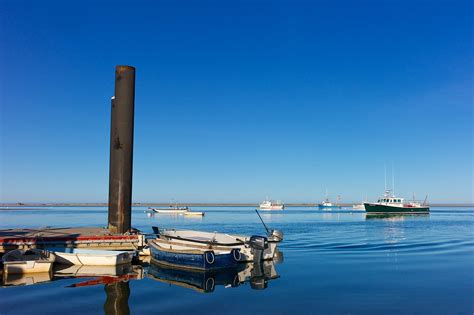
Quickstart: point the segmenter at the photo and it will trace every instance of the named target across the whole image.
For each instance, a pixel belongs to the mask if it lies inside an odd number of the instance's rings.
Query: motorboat
[[[197,248],[192,248],[184,246],[178,246],[164,239],[157,238],[153,240],[149,241],[149,245],[151,253],[152,261],[161,264],[171,266],[178,268],[204,270],[209,270],[231,268],[236,268],[241,259],[240,249],[236,248],[218,249]]]
[[[284,210],[284,205],[281,201],[267,200],[263,200],[259,205],[259,210]]]
[[[159,238],[167,240],[173,244],[191,248],[224,249],[230,249],[235,248],[239,249],[242,256],[241,260],[246,262],[253,261],[268,260],[273,259],[278,243],[283,240],[283,233],[278,230],[269,230],[268,237],[253,235],[255,236],[245,236],[214,232],[210,232],[191,230],[161,229],[153,227],[154,232]]]
[[[36,249],[29,249],[25,250],[17,249],[8,252],[2,256],[2,260],[5,274],[15,274],[38,273],[47,273],[51,271],[53,263],[55,262],[56,256],[52,253],[46,250]]]
[[[153,212],[161,214],[183,214],[189,211],[189,208],[187,207],[176,207],[170,206],[170,208],[149,208],[149,210],[153,211]]]
[[[129,263],[131,262],[135,254],[133,251],[121,251],[103,250],[99,250],[76,248],[64,248],[60,249],[51,249],[56,256],[56,262],[61,264],[74,265],[106,266],[111,266]]]

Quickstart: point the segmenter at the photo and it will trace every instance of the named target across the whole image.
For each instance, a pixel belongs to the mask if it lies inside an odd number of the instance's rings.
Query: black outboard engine
[[[268,240],[266,237],[260,236],[255,236],[255,235],[250,237],[250,239],[248,243],[251,249],[253,256],[254,261],[259,262],[264,259],[263,258],[264,250],[268,248]]]

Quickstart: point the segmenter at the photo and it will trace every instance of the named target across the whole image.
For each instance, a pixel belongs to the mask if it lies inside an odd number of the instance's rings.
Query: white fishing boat
[[[267,200],[263,200],[259,205],[259,210],[284,210],[284,205],[281,201]]]
[[[54,254],[56,255],[56,262],[63,264],[76,265],[105,266],[112,266],[129,263],[133,260],[134,252],[128,251],[95,250],[90,249],[70,248],[65,248],[60,250],[54,250]]]
[[[244,236],[213,232],[207,232],[191,230],[182,230],[168,229],[164,230],[153,227],[154,231],[159,237],[168,241],[172,245],[177,246],[181,249],[190,248],[203,248],[221,250],[232,248],[240,249],[242,257],[241,261],[245,261],[268,260],[273,259],[278,243],[283,240],[283,233],[277,230],[271,230],[269,237],[257,236]],[[262,249],[258,251],[257,247]]]
[[[181,207],[171,206],[168,208],[149,208],[151,211],[162,214],[183,214],[189,211],[189,208],[187,207]]]
[[[360,203],[362,204],[354,204],[352,207],[353,210],[365,210],[365,206],[364,203]]]
[[[4,274],[14,274],[37,273],[48,273],[51,271],[53,263],[55,262],[55,255],[48,251],[44,250],[37,249],[33,249],[23,250],[17,249],[6,253],[2,258],[2,260],[4,267]]]

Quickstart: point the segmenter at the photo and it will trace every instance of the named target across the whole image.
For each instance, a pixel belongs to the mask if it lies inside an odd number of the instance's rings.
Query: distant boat
[[[364,203],[367,202],[367,197],[362,203],[358,204],[354,204],[352,207],[353,210],[365,210],[365,208]]]
[[[204,248],[179,248],[168,241],[163,239],[155,239],[148,242],[151,251],[152,261],[161,264],[172,266],[178,268],[204,270],[209,270],[231,268],[236,268],[241,259],[240,249],[234,248],[221,250]]]
[[[425,214],[429,213],[429,207],[426,203],[426,197],[422,204],[414,200],[412,201],[405,202],[404,198],[399,198],[392,194],[390,190],[386,190],[383,197],[377,200],[377,202],[371,203],[366,202],[364,204],[367,214]]]
[[[174,205],[170,204],[169,207],[165,208],[149,208],[149,210],[151,210],[157,213],[166,214],[182,214],[189,211],[190,209],[186,206],[181,207],[177,206],[177,204]]]
[[[364,203],[360,203],[362,204],[354,204],[352,207],[353,210],[365,210],[365,208]]]
[[[259,210],[284,210],[284,205],[281,201],[267,200],[263,200],[259,205]]]
[[[17,249],[8,252],[2,256],[2,260],[5,274],[15,274],[38,273],[49,273],[56,258],[55,255],[48,251],[44,250],[37,249],[33,249],[23,250]]]
[[[324,209],[329,208],[327,209],[336,208],[340,208],[340,206],[329,201],[327,189],[326,192],[326,197],[324,201],[317,206],[321,209]],[[340,199],[339,195],[338,197],[338,201]]]
[[[53,252],[56,256],[56,262],[63,264],[74,265],[105,266],[112,266],[129,263],[133,260],[134,252],[128,251],[97,250],[91,249],[87,249],[75,248],[69,249],[63,249],[68,251],[64,252],[57,250]]]

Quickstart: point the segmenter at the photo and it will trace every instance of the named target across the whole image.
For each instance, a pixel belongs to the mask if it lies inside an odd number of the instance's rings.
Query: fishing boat
[[[324,201],[322,203],[318,204],[318,207],[321,209],[329,209],[340,208],[340,206],[329,201],[328,192],[326,189],[326,197]],[[338,203],[340,199],[340,196],[338,196]]]
[[[255,236],[248,236],[234,235],[223,233],[188,230],[164,229],[160,229],[153,227],[154,231],[159,238],[167,240],[174,245],[185,246],[181,248],[197,248],[223,250],[235,249],[239,249],[242,257],[240,261],[252,261],[269,260],[273,259],[278,243],[283,240],[283,232],[276,230],[268,230],[268,237],[253,235]]]
[[[172,266],[178,268],[204,270],[209,270],[231,268],[235,268],[241,259],[240,249],[236,248],[226,249],[214,249],[181,247],[163,239],[159,238],[149,241],[149,245],[153,262],[160,264]]]
[[[396,197],[391,190],[386,190],[383,197],[378,199],[377,202],[371,203],[366,202],[364,205],[367,214],[374,214],[378,215],[383,214],[425,214],[429,213],[429,207],[426,201],[426,197],[422,203],[414,200],[406,202],[403,198]]]
[[[37,273],[49,273],[56,258],[54,254],[48,251],[44,250],[37,249],[33,249],[23,250],[17,249],[6,253],[2,258],[2,260],[4,267],[4,274],[14,274]]]
[[[52,249],[52,250],[56,256],[56,262],[61,264],[74,265],[105,266],[112,266],[129,263],[131,262],[134,256],[134,252],[130,251],[95,250],[88,249],[72,248],[63,248],[61,249]]]
[[[284,210],[284,205],[281,201],[267,200],[263,200],[259,205],[259,210]]]

